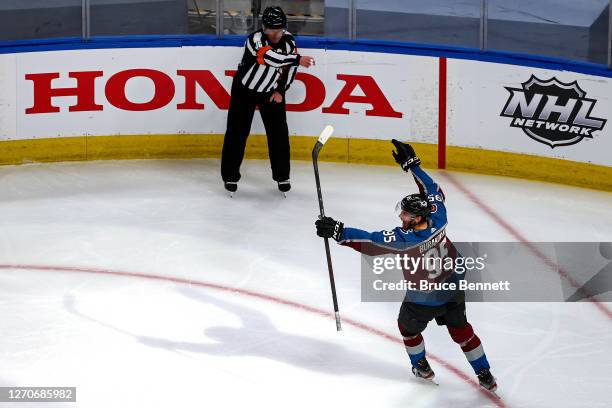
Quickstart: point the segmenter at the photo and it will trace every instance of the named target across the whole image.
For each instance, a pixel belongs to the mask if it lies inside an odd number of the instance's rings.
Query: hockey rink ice
[[[509,407],[609,407],[612,378],[612,303],[467,303],[467,315],[484,345],[498,384],[499,401],[480,390],[467,360],[444,328],[431,323],[423,335],[439,387],[415,379],[396,327],[398,303],[361,303],[360,298],[360,254],[331,242],[343,331],[336,333],[323,241],[315,235],[314,221],[319,213],[311,162],[292,162],[292,190],[285,200],[271,179],[268,161],[244,161],[238,193],[231,200],[221,185],[218,159],[39,164],[0,167],[0,368],[0,386],[77,386],[77,403],[13,404],[17,407],[77,407],[81,408],[154,407]],[[612,241],[612,193],[508,178],[427,170],[445,191],[449,216],[448,237],[455,241]],[[411,177],[396,167],[320,163],[326,213],[350,226],[373,230],[390,229],[399,223],[393,207],[404,195],[418,191]]]

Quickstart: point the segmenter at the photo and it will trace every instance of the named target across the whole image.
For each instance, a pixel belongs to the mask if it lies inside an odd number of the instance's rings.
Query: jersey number
[[[383,231],[384,238],[384,242],[387,243],[393,242],[396,241],[396,237],[394,232],[392,231]]]
[[[429,271],[428,276],[429,279],[435,279],[441,275],[443,271],[443,264],[445,259],[448,254],[448,250],[446,247],[446,236],[439,244],[438,246],[430,249],[424,254],[423,259],[425,261],[426,269]]]

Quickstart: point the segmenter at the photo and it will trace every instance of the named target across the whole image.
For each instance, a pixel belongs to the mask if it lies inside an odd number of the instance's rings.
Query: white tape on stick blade
[[[327,125],[323,130],[320,135],[317,141],[321,143],[321,144],[325,144],[326,142],[333,133],[334,129],[332,125]]]

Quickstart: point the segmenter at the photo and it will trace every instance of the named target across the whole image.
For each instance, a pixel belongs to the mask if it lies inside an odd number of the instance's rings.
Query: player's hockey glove
[[[414,166],[418,166],[421,162],[411,145],[399,141],[395,139],[391,139],[393,144],[398,152],[392,151],[393,156],[395,160],[402,168],[406,172]]]
[[[330,217],[324,217],[320,219],[317,219],[315,223],[317,231],[317,235],[324,238],[332,238],[337,241],[340,241],[344,227],[344,223],[337,221]]]

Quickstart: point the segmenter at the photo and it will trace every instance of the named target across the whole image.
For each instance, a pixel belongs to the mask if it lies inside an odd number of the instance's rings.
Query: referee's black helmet
[[[275,29],[286,28],[287,24],[287,18],[284,12],[281,7],[276,6],[274,7],[268,7],[264,10],[262,18],[262,22],[265,28]]]

